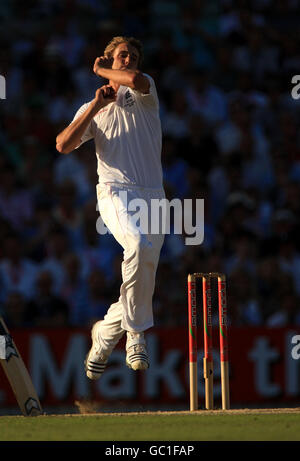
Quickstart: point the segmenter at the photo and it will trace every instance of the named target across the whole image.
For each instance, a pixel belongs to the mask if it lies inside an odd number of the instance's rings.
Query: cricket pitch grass
[[[81,414],[61,415],[45,415],[34,417],[12,416],[0,416],[0,441],[300,441],[300,408],[280,409],[234,410],[197,411],[192,413],[186,411],[174,412],[114,413]]]

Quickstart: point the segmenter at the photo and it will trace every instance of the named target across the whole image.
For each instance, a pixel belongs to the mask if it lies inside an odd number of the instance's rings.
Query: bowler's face
[[[112,69],[118,70],[122,70],[129,69],[133,70],[137,69],[138,62],[139,58],[139,54],[137,49],[129,44],[125,43],[120,43],[116,48],[113,55],[114,60],[112,65]]]

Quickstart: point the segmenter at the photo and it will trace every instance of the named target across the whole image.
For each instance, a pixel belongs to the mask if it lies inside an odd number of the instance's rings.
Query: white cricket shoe
[[[145,339],[144,337],[144,333],[137,333],[127,332],[126,353],[126,365],[130,368],[134,370],[144,370],[149,368],[149,362]]]
[[[100,378],[105,369],[108,359],[108,355],[104,354],[101,348],[98,338],[99,328],[101,321],[98,321],[93,325],[91,333],[92,342],[92,346],[90,350],[87,355],[85,362],[85,366],[86,374],[89,379],[96,380]]]

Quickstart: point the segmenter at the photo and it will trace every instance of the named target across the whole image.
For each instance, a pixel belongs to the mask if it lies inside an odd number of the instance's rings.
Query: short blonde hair
[[[116,36],[109,42],[104,51],[104,56],[110,58],[112,58],[115,50],[120,43],[125,43],[130,45],[136,48],[139,54],[138,63],[138,67],[142,64],[144,56],[143,53],[143,47],[141,42],[137,39],[133,37],[117,36]]]

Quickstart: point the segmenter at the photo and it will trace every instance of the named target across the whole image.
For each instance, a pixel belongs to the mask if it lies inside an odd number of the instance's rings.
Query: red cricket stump
[[[220,354],[221,376],[222,403],[222,409],[230,409],[229,388],[229,371],[228,348],[228,339],[227,316],[227,308],[226,285],[226,278],[224,274],[218,274],[218,293],[219,315],[219,324],[220,346]]]
[[[214,404],[213,400],[213,353],[212,330],[212,312],[211,289],[211,280],[209,276],[203,274],[202,278],[203,296],[203,319],[204,341],[204,349],[203,368],[205,384],[205,405],[206,409],[213,409]]]
[[[189,367],[190,389],[190,407],[191,411],[198,410],[198,384],[197,361],[197,313],[196,290],[196,277],[192,274],[188,276],[188,317],[189,339]]]

